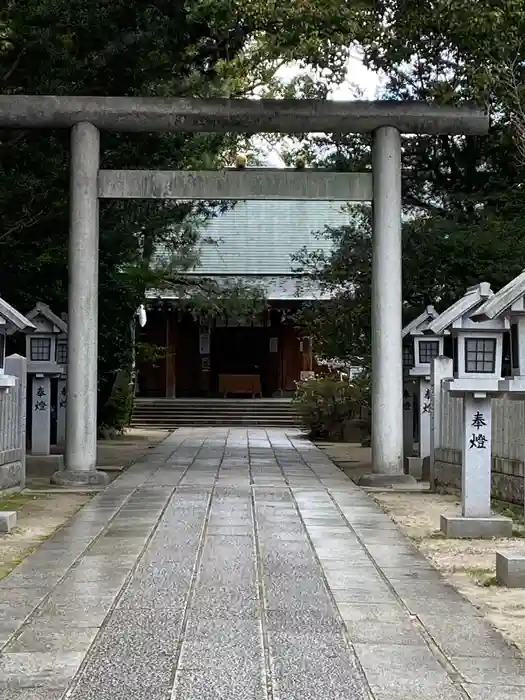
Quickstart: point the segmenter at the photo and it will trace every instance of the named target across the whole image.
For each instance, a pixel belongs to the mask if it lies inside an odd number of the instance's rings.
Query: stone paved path
[[[72,521],[0,583],[0,696],[1,700],[341,700],[522,700],[525,696],[525,663],[482,619],[472,606],[443,581],[374,502],[348,479],[322,453],[296,433],[258,429],[180,429],[80,510]]]

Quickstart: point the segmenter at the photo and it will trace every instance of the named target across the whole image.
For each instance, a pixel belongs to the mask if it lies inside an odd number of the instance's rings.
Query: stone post
[[[57,445],[63,445],[66,441],[66,431],[67,409],[67,386],[66,379],[58,379],[57,384]]]
[[[27,362],[26,358],[18,354],[14,354],[5,358],[5,374],[17,377],[17,382],[16,387],[17,397],[18,415],[17,419],[18,443],[20,446],[20,487],[25,489],[26,479],[26,441],[27,419]]]
[[[98,129],[90,123],[82,122],[73,126],[71,133],[70,194],[69,284],[68,309],[68,347],[65,470],[57,472],[52,476],[52,482],[60,484],[107,484],[107,474],[96,471],[97,437],[97,363],[98,341],[98,295],[99,225],[98,178],[100,150]]]
[[[31,430],[31,454],[38,456],[48,456],[50,453],[51,409],[51,382],[49,376],[43,376],[33,375],[31,385],[31,405],[32,409]]]
[[[463,414],[464,420],[462,458],[462,516],[476,518],[491,517],[491,476],[492,454],[491,448],[492,442],[492,410],[490,398],[476,398],[471,394],[466,394],[463,401]]]
[[[413,382],[406,382],[404,386],[403,401],[403,447],[405,459],[412,456],[414,443],[414,415],[413,386]]]
[[[433,359],[431,365],[431,369],[430,390],[432,402],[432,408],[430,416],[430,434],[429,457],[429,473],[430,489],[434,491],[436,487],[435,466],[435,452],[437,448],[441,447],[441,417],[442,395],[442,380],[453,378],[453,359],[444,356],[440,356]]]
[[[482,397],[472,392],[467,392],[463,399],[463,436],[462,459],[462,485],[461,494],[462,516],[441,515],[441,532],[450,537],[512,537],[513,519],[498,515],[493,515],[491,511],[492,423],[492,413],[491,400],[489,396]]]
[[[373,156],[373,225],[372,248],[372,432],[371,440],[372,452],[372,474],[362,476],[359,484],[380,486],[402,481],[413,482],[413,477],[404,474],[403,463],[403,422],[399,419],[403,414],[402,312],[402,259],[401,216],[401,149],[399,132],[394,127],[381,127],[374,133]]]
[[[419,381],[419,455],[421,462],[423,474],[428,474],[429,470],[430,452],[430,443],[431,421],[432,408],[431,391],[431,382],[425,377],[421,377]]]

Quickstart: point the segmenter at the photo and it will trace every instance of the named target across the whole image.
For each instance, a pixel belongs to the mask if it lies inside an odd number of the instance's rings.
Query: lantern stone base
[[[410,456],[405,458],[405,470],[407,474],[413,476],[417,480],[421,480],[423,472],[423,460],[419,457]]]
[[[446,537],[455,538],[464,538],[487,539],[495,537],[507,538],[512,536],[513,522],[511,518],[497,515],[492,515],[485,517],[473,517],[441,515],[440,522],[440,530]]]
[[[10,533],[16,525],[17,519],[17,515],[16,511],[2,511],[0,514],[0,533]]]
[[[416,479],[411,474],[397,473],[391,474],[372,473],[363,475],[358,479],[358,486],[380,488],[393,488],[404,485],[416,483]]]
[[[49,477],[56,472],[64,470],[64,459],[62,454],[36,455],[26,454],[26,473],[28,476],[41,477]]]
[[[22,459],[16,459],[16,455],[14,460],[6,464],[0,465],[0,492],[11,489],[18,489],[23,488],[25,480],[25,474]]]
[[[51,478],[51,483],[56,485],[63,486],[104,486],[108,484],[109,480],[108,474],[102,471],[93,470],[81,471],[66,470],[55,472]]]
[[[499,584],[511,588],[525,588],[525,555],[521,553],[496,552],[496,579]]]

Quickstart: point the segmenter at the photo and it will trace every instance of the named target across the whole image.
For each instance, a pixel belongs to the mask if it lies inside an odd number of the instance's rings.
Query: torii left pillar
[[[100,155],[100,138],[98,129],[90,123],[82,122],[73,126],[71,134],[69,271],[68,306],[68,349],[65,469],[54,474],[52,478],[53,483],[64,485],[83,484],[106,484],[108,480],[107,473],[96,471],[97,451],[97,391],[98,326],[99,213],[98,192],[98,178]]]

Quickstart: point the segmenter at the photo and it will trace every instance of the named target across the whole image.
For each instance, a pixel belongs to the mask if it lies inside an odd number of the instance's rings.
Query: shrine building
[[[177,290],[152,290],[148,291],[147,322],[141,333],[141,341],[166,348],[165,357],[156,361],[138,366],[138,396],[146,398],[205,397],[212,398],[249,396],[276,397],[290,395],[301,376],[316,369],[314,350],[306,329],[296,326],[294,315],[305,302],[325,302],[328,297],[316,284],[296,271],[293,256],[302,249],[331,251],[331,241],[317,235],[327,227],[338,228],[348,224],[349,215],[340,202],[251,200],[238,202],[233,208],[206,220],[202,227],[198,263],[188,274],[196,280],[211,279],[219,284],[238,283],[264,289],[266,309],[255,318],[215,318],[211,321],[197,313],[182,310]]]

